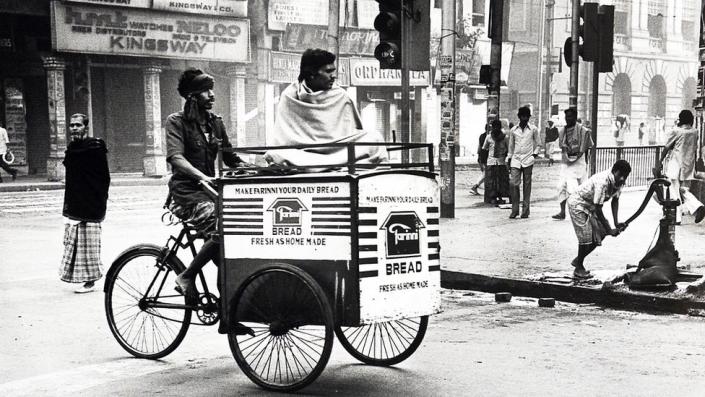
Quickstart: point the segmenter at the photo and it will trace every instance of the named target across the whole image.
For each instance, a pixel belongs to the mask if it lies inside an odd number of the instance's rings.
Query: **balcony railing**
[[[615,33],[614,38],[614,49],[620,51],[627,51],[631,50],[631,39],[628,35],[624,34],[619,34]]]

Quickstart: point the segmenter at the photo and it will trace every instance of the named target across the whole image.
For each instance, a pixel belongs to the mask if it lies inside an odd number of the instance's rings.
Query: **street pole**
[[[491,1],[490,29],[491,37],[490,70],[490,84],[488,88],[487,111],[487,117],[488,123],[495,119],[499,119],[500,92],[501,78],[502,45],[504,26],[503,27],[504,4],[506,0]]]
[[[409,47],[411,32],[411,24],[405,12],[413,4],[413,0],[402,0],[401,34],[402,40],[401,58],[401,121],[400,125],[401,129],[401,141],[404,145],[410,142],[410,117],[409,106],[410,108],[409,91],[410,86],[409,77],[409,66],[410,54],[413,49]],[[409,150],[402,150],[402,163],[409,163]]]
[[[455,51],[456,7],[455,0],[442,0],[442,23],[441,56],[439,60],[439,64],[441,71],[441,140],[439,150],[439,156],[441,179],[441,200],[440,217],[445,218],[454,218],[455,202],[455,116]]]
[[[599,69],[598,62],[593,62],[592,69],[592,81],[591,114],[591,133],[594,145],[594,146],[590,151],[589,167],[590,171],[590,175],[594,175],[596,172],[596,158],[597,136],[598,111],[599,93]]]
[[[542,107],[543,101],[542,102],[543,74],[543,66],[544,62],[543,58],[544,54],[543,53],[545,37],[546,19],[546,6],[547,8],[546,0],[542,0],[539,35],[537,47],[538,58],[537,63],[537,79],[538,79],[536,100],[537,104],[536,118],[538,130],[542,130],[542,119],[543,111]],[[550,48],[549,50],[549,61],[550,59]],[[550,64],[546,67],[550,69]]]
[[[571,64],[569,90],[569,107],[575,109],[577,112],[578,104],[578,91],[579,69],[578,71],[579,63],[579,38],[580,16],[580,0],[572,0],[572,13],[571,18],[572,18],[571,41]]]
[[[546,37],[547,44],[546,44],[548,53],[551,60],[551,66],[546,68],[545,90],[547,97],[546,103],[547,105],[547,110],[548,120],[551,116],[552,106],[552,94],[551,90],[552,86],[553,64],[552,65],[553,60],[552,56],[553,52],[553,30],[554,10],[555,0],[547,0],[546,5],[547,10],[546,14],[547,18],[547,39]],[[562,60],[560,55],[558,59],[559,67],[562,65]]]
[[[327,40],[328,50],[336,55],[336,67],[338,66],[339,56],[339,38],[340,30],[339,26],[340,4],[340,0],[329,0],[329,13],[327,35]]]

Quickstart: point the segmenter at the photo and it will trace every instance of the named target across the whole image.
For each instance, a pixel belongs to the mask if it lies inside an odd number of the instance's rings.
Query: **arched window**
[[[627,74],[623,73],[618,73],[615,78],[612,86],[613,96],[613,100],[612,113],[614,116],[622,114],[631,115],[631,83]]]
[[[682,99],[683,97],[682,109],[691,109],[692,111],[693,105],[693,100],[695,100],[697,95],[697,84],[694,77],[689,77],[684,81],[683,86]]]
[[[665,117],[666,111],[666,100],[667,90],[664,78],[660,75],[657,75],[652,78],[649,88],[648,113],[648,117]]]

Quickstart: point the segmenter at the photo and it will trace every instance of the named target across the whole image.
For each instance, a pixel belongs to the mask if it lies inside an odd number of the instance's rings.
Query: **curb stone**
[[[442,270],[441,275],[441,288],[479,291],[489,293],[508,292],[513,295],[537,298],[553,298],[558,301],[582,304],[595,304],[610,308],[644,312],[662,312],[678,314],[687,314],[697,312],[705,312],[705,301],[699,301],[684,297],[680,298],[660,296],[648,293],[618,290],[604,286],[594,287],[589,287],[488,276],[476,274]]]

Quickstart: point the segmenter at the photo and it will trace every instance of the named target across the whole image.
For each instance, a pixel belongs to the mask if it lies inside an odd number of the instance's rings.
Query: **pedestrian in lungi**
[[[560,212],[552,216],[553,219],[562,220],[566,218],[566,201],[569,196],[580,184],[586,180],[587,174],[587,151],[594,146],[590,131],[577,121],[577,111],[573,108],[569,108],[564,111],[566,124],[559,132],[558,143],[561,150],[561,167],[558,188],[559,192],[558,196],[560,208]]]
[[[528,218],[530,213],[530,202],[533,166],[540,149],[540,135],[537,127],[528,123],[531,116],[531,109],[527,106],[523,106],[518,109],[519,124],[510,130],[509,134],[508,151],[508,158],[510,165],[510,189],[512,205],[512,210],[509,218],[514,219],[519,215],[519,197],[520,199],[519,186],[523,183],[523,187],[522,191],[523,199],[521,218]]]
[[[631,165],[626,160],[617,160],[610,171],[605,171],[595,174],[577,188],[570,196],[567,201],[568,207],[572,222],[578,241],[578,253],[571,263],[574,268],[573,277],[578,278],[591,278],[590,272],[585,269],[584,260],[602,241],[606,235],[616,236],[626,228],[626,224],[618,222],[619,199],[622,189],[631,171]],[[610,200],[614,227],[611,227],[603,212],[603,204]]]
[[[691,181],[695,179],[695,167],[697,150],[698,132],[693,126],[694,116],[690,110],[682,110],[679,115],[676,126],[673,131],[661,154],[660,162],[657,166],[659,174],[665,165],[665,175],[671,182],[670,190],[672,198],[681,200],[681,205],[676,208],[676,225],[681,223],[683,208],[695,217],[695,222],[699,224],[705,217],[705,207],[689,190]]]
[[[103,276],[103,266],[100,255],[101,245],[101,224],[105,217],[110,181],[106,144],[102,139],[88,136],[88,117],[83,114],[75,114],[70,117],[69,128],[71,139],[66,151],[63,163],[66,171],[63,213],[65,221],[64,250],[60,271],[61,280],[70,283],[84,283],[74,292],[79,293],[95,291],[95,282]]]

